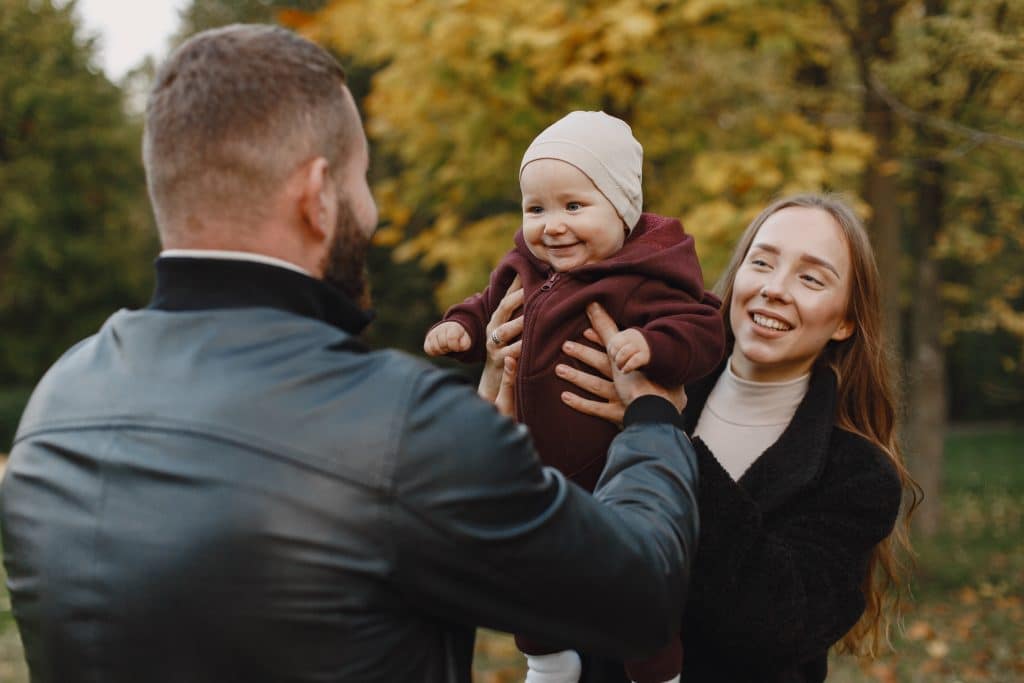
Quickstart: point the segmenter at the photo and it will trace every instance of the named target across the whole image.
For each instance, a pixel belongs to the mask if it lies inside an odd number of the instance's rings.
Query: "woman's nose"
[[[778,277],[775,277],[765,280],[758,294],[766,300],[771,300],[787,302],[789,299],[788,291],[782,278]]]

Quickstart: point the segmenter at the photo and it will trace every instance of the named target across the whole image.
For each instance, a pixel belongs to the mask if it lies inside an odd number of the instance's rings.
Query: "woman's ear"
[[[855,326],[852,320],[844,319],[837,327],[831,337],[832,340],[837,341],[843,341],[849,338],[855,332]]]

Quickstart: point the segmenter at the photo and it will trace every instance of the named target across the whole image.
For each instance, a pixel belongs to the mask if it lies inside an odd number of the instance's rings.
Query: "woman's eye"
[[[806,283],[819,287],[825,286],[823,282],[814,276],[805,274],[806,275],[801,276]]]
[[[751,265],[759,267],[768,267],[768,263],[764,260],[759,258],[755,258],[750,261]]]
[[[582,208],[582,205],[578,202],[569,202],[567,205],[567,209],[570,211],[576,211]]]

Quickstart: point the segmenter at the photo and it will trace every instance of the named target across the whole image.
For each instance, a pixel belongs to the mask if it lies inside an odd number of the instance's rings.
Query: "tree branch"
[[[995,144],[1024,151],[1024,140],[980,130],[939,117],[914,110],[894,96],[882,82],[873,73],[869,73],[869,79],[868,86],[898,115],[916,124],[929,126],[948,133],[965,137],[978,144]]]
[[[859,50],[855,47],[859,44],[858,36],[843,11],[834,0],[823,0],[823,4],[826,6],[841,29],[846,35],[850,42],[851,48],[859,54]]]

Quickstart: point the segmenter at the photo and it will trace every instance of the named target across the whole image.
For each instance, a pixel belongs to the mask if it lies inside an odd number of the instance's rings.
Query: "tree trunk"
[[[942,222],[944,196],[945,168],[941,161],[925,161],[918,179],[914,265],[914,288],[911,313],[911,347],[909,367],[907,449],[913,475],[923,489],[925,496],[915,519],[915,527],[925,538],[934,535],[941,525],[941,497],[944,441],[947,424],[947,382],[944,351],[941,339],[944,318],[940,292],[941,277],[939,264],[931,257],[930,252]]]
[[[915,175],[916,199],[913,233],[913,270],[911,274],[913,285],[909,363],[908,417],[906,443],[912,473],[923,490],[924,497],[915,519],[915,527],[920,536],[931,537],[940,529],[942,518],[941,498],[944,446],[947,424],[947,380],[942,336],[944,314],[940,293],[941,278],[940,265],[931,258],[932,250],[943,223],[943,207],[946,195],[946,163],[934,157],[949,145],[943,135],[919,126],[916,133],[923,160],[918,162]],[[945,0],[925,0],[925,13],[933,17],[945,12]],[[938,74],[932,74],[933,85],[937,82]]]
[[[899,164],[894,158],[895,121],[893,113],[873,91],[867,91],[864,100],[864,129],[877,141],[874,163],[870,165],[865,175],[864,198],[872,208],[872,216],[868,226],[881,277],[884,331],[893,351],[890,370],[894,378],[900,377],[902,337],[901,312],[901,224],[898,200],[896,172]]]
[[[858,4],[857,45],[852,46],[857,56],[859,73],[863,88],[863,128],[875,141],[875,156],[865,175],[863,196],[873,211],[868,226],[881,276],[884,331],[893,351],[890,368],[893,378],[901,377],[902,339],[901,312],[901,224],[897,191],[897,174],[899,167],[895,152],[897,125],[895,113],[873,86],[871,63],[888,61],[893,58],[895,15],[903,2],[891,0],[862,0]]]

